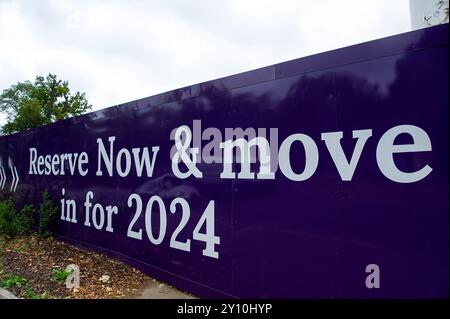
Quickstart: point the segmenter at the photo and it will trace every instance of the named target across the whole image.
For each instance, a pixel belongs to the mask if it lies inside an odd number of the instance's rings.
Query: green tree
[[[56,75],[50,74],[47,77],[37,76],[34,83],[27,81],[18,83],[3,91],[0,97],[0,110],[7,114],[7,123],[2,126],[1,130],[3,134],[11,134],[64,119],[72,116],[76,116],[84,113],[92,108],[85,97],[85,93],[76,92],[75,94],[71,94],[67,81],[58,80]]]

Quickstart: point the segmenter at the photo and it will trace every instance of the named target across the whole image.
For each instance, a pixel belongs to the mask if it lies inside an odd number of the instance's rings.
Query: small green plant
[[[30,284],[28,283],[27,282],[25,291],[24,296],[27,299],[44,299],[44,296],[39,294],[36,294],[33,290]]]
[[[12,288],[17,286],[18,288],[22,288],[23,284],[27,281],[22,276],[14,275],[7,275],[5,279],[0,282],[0,287],[3,288]]]
[[[31,232],[33,228],[34,222],[33,216],[35,211],[33,205],[25,205],[17,216],[15,221],[16,223],[16,230],[19,235],[32,233]]]
[[[21,253],[27,251],[28,247],[28,245],[26,244],[22,244],[18,247],[15,247],[11,250],[16,253]]]
[[[3,251],[5,243],[5,241],[1,236],[0,238],[0,253]]]
[[[52,270],[53,274],[53,278],[58,281],[65,281],[68,277],[73,271],[73,269],[69,270],[62,270],[58,268],[56,268]]]
[[[12,199],[0,201],[0,234],[10,237],[14,237],[17,233],[16,212],[14,203]]]
[[[51,199],[49,194],[46,189],[42,194],[43,201],[40,205],[40,211],[39,234],[42,236],[47,236],[51,235],[50,228],[54,222],[56,217],[58,208]]]
[[[34,222],[33,219],[34,209],[32,205],[27,205],[23,207],[19,214],[16,213],[15,205],[12,199],[8,199],[0,202],[0,235],[4,235],[11,238],[20,235],[30,233],[32,230]]]

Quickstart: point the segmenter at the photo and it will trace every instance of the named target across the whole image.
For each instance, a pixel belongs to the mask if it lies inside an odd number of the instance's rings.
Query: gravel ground
[[[140,298],[145,289],[156,285],[169,287],[175,293],[188,298],[192,296],[152,279],[136,269],[105,255],[87,251],[53,238],[41,238],[36,235],[21,237],[12,240],[0,239],[0,283],[14,276],[22,276],[21,283],[7,289],[20,298],[74,298],[79,299],[118,298]],[[78,265],[80,269],[80,287],[76,289],[67,289],[64,280],[56,280],[53,273],[53,269],[59,269],[63,270],[70,264]]]

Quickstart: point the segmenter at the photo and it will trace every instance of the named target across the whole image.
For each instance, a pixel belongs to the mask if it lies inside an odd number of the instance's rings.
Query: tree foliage
[[[57,79],[57,75],[49,74],[47,77],[37,76],[34,83],[27,81],[18,83],[3,91],[0,97],[0,110],[7,114],[7,123],[1,127],[2,134],[9,134],[18,132],[64,119],[73,116],[77,116],[91,109],[92,106],[88,103],[84,93],[77,92],[71,95],[68,82]]]

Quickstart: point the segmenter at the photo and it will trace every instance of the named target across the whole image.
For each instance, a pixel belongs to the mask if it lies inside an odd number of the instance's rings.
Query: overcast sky
[[[36,75],[57,74],[61,79],[68,80],[72,90],[86,92],[94,110],[118,104],[189,85],[324,51],[404,32],[410,31],[409,0],[403,0],[266,0],[170,0],[126,1],[78,0],[74,1],[58,0],[28,1],[22,0],[0,0],[0,91],[19,81],[34,80]]]

